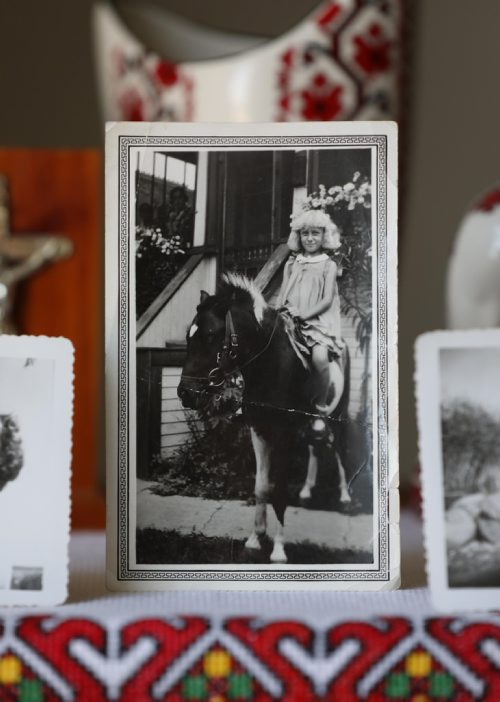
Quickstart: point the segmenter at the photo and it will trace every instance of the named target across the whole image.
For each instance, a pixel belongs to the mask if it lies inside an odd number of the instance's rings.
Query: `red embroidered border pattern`
[[[414,702],[481,700],[487,702],[500,701],[500,622],[468,619],[433,618],[422,621],[400,618],[344,622],[325,630],[313,628],[299,621],[268,621],[238,618],[215,622],[198,617],[135,620],[124,624],[102,624],[91,618],[65,619],[49,616],[33,616],[22,618],[8,618],[0,623],[0,701],[39,702],[73,701],[98,702],[110,699],[131,702],[154,700],[177,702],[200,700],[211,702],[237,701],[266,702],[273,700],[300,702],[327,700],[344,702],[410,700]]]

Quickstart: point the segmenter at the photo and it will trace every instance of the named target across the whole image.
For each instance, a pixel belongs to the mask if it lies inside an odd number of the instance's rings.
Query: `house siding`
[[[161,457],[166,458],[170,456],[191,437],[189,422],[193,421],[201,427],[201,423],[196,421],[196,416],[194,412],[183,408],[180,400],[177,395],[177,387],[180,381],[182,369],[176,366],[162,368],[161,380],[161,414],[160,431],[161,435],[160,442]]]

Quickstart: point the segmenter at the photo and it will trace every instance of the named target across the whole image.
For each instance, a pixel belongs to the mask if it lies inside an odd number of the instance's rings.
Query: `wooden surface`
[[[73,489],[72,526],[78,528],[96,528],[104,526],[104,488],[100,481],[104,418],[103,413],[103,375],[102,371],[103,307],[102,161],[98,150],[44,150],[0,149],[0,172],[9,177],[11,200],[11,229],[20,237],[29,232],[62,234],[72,240],[76,251],[71,258],[51,265],[20,286],[17,292],[16,313],[19,333],[68,337],[75,345],[75,401],[73,435]]]

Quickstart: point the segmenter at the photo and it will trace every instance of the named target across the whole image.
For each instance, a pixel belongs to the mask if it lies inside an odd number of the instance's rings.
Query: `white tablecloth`
[[[70,608],[81,614],[99,613],[99,616],[120,616],[124,609],[136,616],[190,614],[197,614],[229,616],[250,615],[290,617],[307,614],[307,619],[324,621],[326,611],[331,618],[366,617],[382,615],[424,614],[433,612],[426,585],[421,526],[420,519],[413,513],[403,511],[401,521],[402,565],[402,588],[398,591],[386,593],[298,593],[182,592],[122,594],[108,592],[105,583],[105,535],[101,532],[79,532],[72,535],[70,546],[70,565],[69,596],[67,604],[58,608],[60,614],[69,615]]]

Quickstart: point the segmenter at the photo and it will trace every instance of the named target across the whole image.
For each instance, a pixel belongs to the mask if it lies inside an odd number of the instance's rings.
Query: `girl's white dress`
[[[297,309],[300,315],[305,315],[309,313],[310,309],[324,298],[326,282],[331,269],[337,265],[324,253],[309,257],[299,254],[294,258],[290,258],[285,265],[288,269],[289,277],[280,296],[282,303],[285,307],[292,306]],[[329,308],[319,315],[300,323],[300,331],[309,353],[312,347],[317,344],[327,347],[336,354],[341,354],[344,344],[342,340],[341,329],[340,302],[337,285],[335,283],[335,292],[332,304]]]

